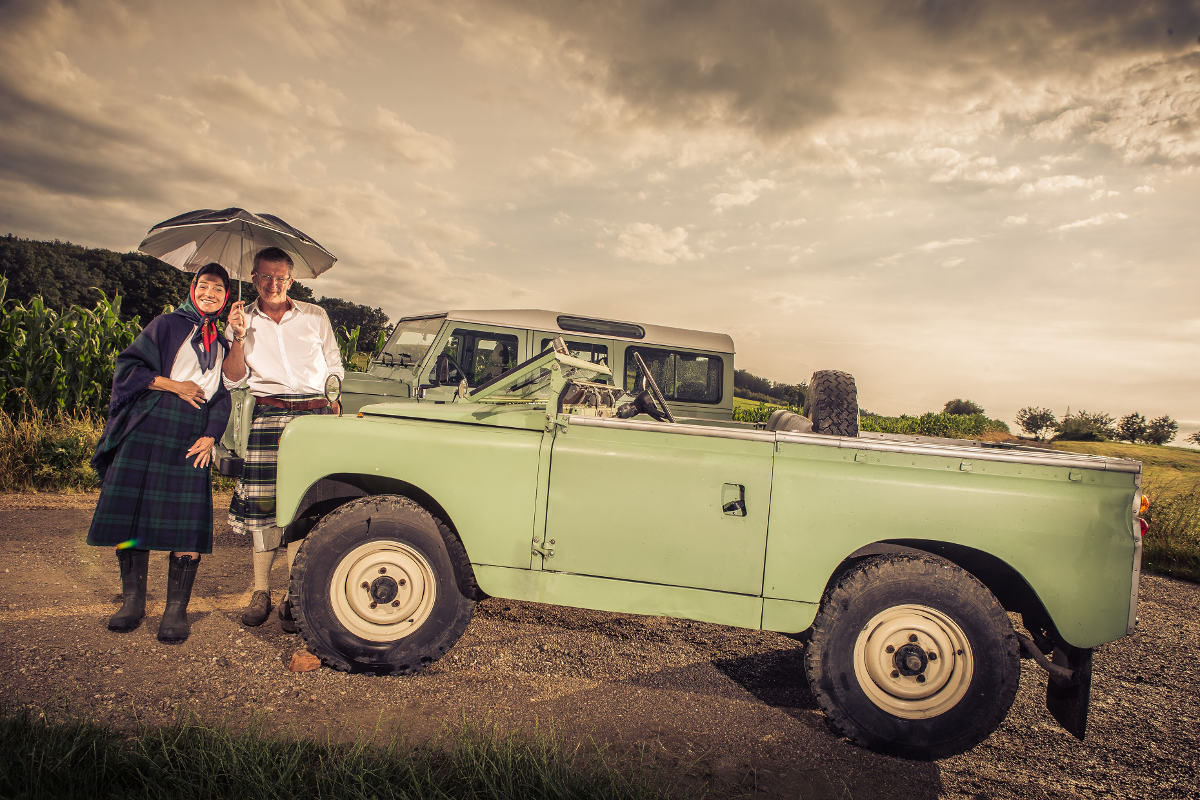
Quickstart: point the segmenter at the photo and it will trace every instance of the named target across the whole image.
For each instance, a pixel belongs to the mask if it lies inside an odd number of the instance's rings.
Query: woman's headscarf
[[[198,326],[191,339],[192,348],[196,353],[202,372],[206,372],[214,367],[217,361],[217,349],[212,346],[218,337],[216,323],[221,313],[229,303],[230,295],[230,279],[227,271],[219,263],[213,262],[202,266],[197,272],[189,288],[189,297],[174,311]],[[199,311],[195,296],[196,286],[201,276],[213,274],[222,281],[226,290],[225,301],[221,308],[210,314],[204,314]]]

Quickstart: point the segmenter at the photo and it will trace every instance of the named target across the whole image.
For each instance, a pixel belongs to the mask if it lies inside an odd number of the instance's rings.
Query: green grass
[[[0,409],[0,491],[84,490],[97,488],[98,478],[89,463],[103,428],[103,421],[86,412],[78,416],[52,414],[32,407],[15,418]]]
[[[0,715],[0,797],[45,798],[195,798],[226,797],[301,800],[305,798],[408,798],[426,800],[509,798],[516,800],[607,798],[635,800],[668,796],[617,770],[607,752],[564,752],[552,733],[533,736],[502,735],[489,729],[452,731],[426,744],[411,745],[395,739],[387,743],[323,744],[267,734],[256,726],[239,732],[189,721],[158,729],[145,729],[129,737],[88,722],[52,722],[6,708]]]
[[[1126,458],[1141,461],[1143,465],[1143,480],[1142,491],[1150,497],[1151,503],[1147,518],[1150,528],[1144,539],[1143,566],[1148,570],[1200,582],[1200,450],[1179,447],[1103,442],[1060,441],[1052,443],[1054,448],[1071,452]]]

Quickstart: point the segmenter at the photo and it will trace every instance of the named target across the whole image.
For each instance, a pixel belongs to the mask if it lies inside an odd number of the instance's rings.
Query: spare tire
[[[857,391],[854,377],[847,372],[832,370],[821,370],[813,373],[809,384],[807,414],[812,423],[814,432],[832,435],[858,437],[859,429]]]

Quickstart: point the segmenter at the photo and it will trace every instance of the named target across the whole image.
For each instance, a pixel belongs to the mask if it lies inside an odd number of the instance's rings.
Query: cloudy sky
[[[742,369],[790,383],[826,367],[855,373],[863,406],[879,413],[922,413],[964,396],[1009,422],[1024,405],[1174,416],[1186,432],[1200,428],[1200,13],[1196,0],[758,0],[411,0],[277,0],[172,4],[109,0],[0,0],[0,232],[131,251],[152,224],[189,209],[234,206],[277,213],[341,257],[312,289],[384,308],[392,316],[456,307],[537,307],[730,332]]]

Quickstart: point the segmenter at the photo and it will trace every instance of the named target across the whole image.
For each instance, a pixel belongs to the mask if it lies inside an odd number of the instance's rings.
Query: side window
[[[607,345],[596,343],[565,340],[569,351],[572,356],[594,363],[609,366],[609,354]],[[544,352],[552,346],[553,338],[543,338],[539,352]]]
[[[465,376],[470,387],[477,387],[497,377],[517,364],[518,352],[517,338],[515,335],[455,328],[441,353],[450,357],[450,382],[458,382]]]
[[[638,369],[633,357],[634,352],[639,352],[667,400],[683,402],[716,403],[721,402],[722,384],[722,363],[721,358],[700,354],[641,347],[629,347],[626,352],[625,363],[625,386],[627,390],[633,390]]]

